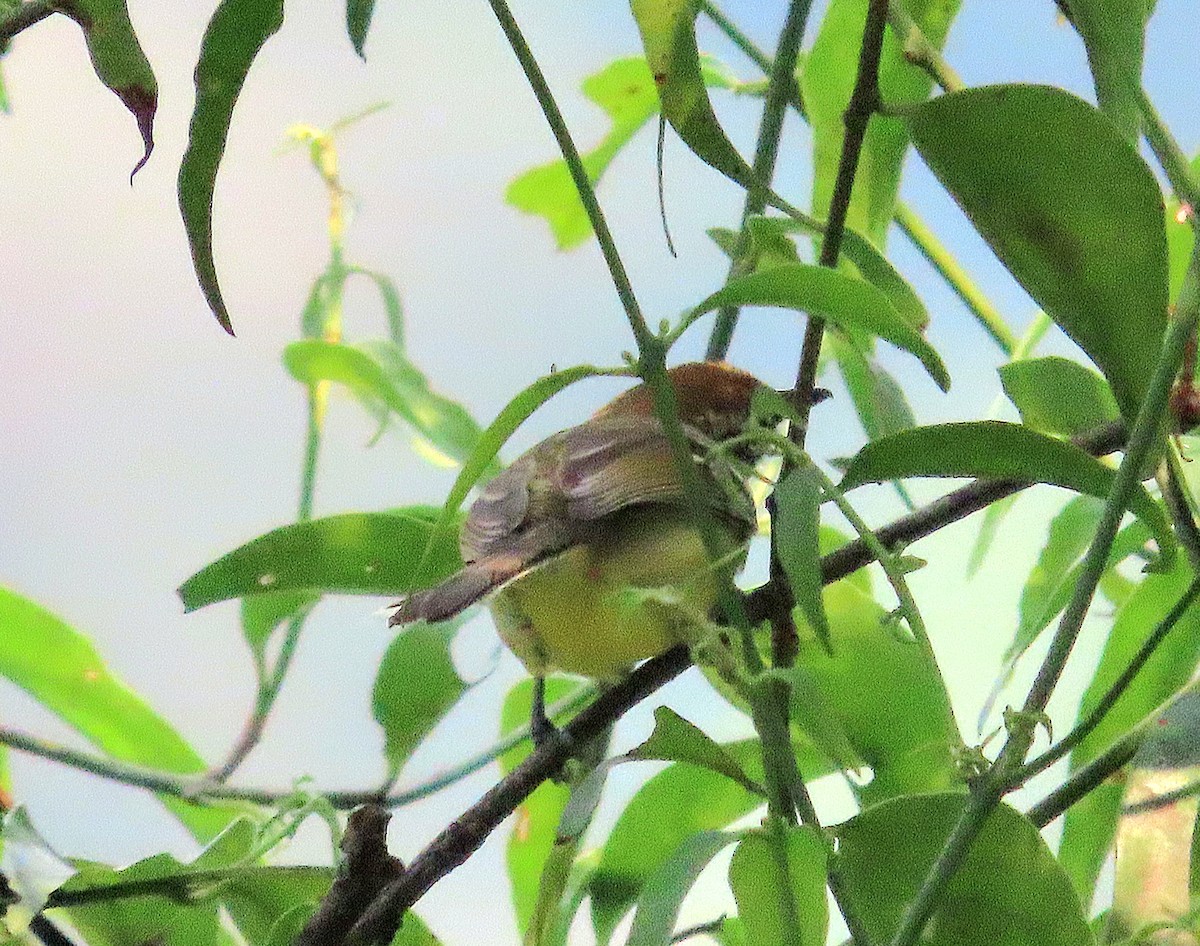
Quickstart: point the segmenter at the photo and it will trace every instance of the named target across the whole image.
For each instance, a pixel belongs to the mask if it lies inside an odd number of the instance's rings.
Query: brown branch
[[[856,173],[869,120],[880,105],[878,76],[884,33],[887,22],[888,0],[869,0],[855,84],[844,117],[845,132],[839,166],[821,246],[819,265],[832,268],[837,266]],[[802,346],[793,400],[803,422],[793,426],[794,439],[798,446],[803,447],[825,326],[824,319],[810,313]]]

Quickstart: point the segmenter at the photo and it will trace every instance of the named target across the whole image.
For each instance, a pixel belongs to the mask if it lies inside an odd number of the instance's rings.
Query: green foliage
[[[1094,941],[1070,883],[1032,824],[1005,804],[992,812],[961,868],[947,886],[924,942],[944,946],[973,942],[1015,946],[1036,942],[1048,946],[1090,946]],[[900,797],[868,809],[838,828],[838,861],[849,901],[854,903],[873,942],[888,942],[963,809],[966,794],[948,793]]]
[[[219,287],[212,246],[213,198],[219,165],[223,154],[235,104],[254,60],[264,43],[281,27],[283,20],[283,0],[222,0],[206,31],[195,75],[196,97],[191,120],[188,146],[181,163],[178,180],[179,203],[198,280],[211,310],[224,329],[232,334],[232,323]]]
[[[1076,446],[1038,433],[1023,426],[997,421],[982,421],[915,428],[864,446],[852,461],[840,486],[844,492],[862,484],[911,477],[992,477],[1046,483],[1105,499],[1111,490],[1115,472]],[[1168,568],[1175,556],[1176,542],[1164,512],[1140,486],[1135,489],[1129,508],[1150,527],[1160,548],[1159,568]]]
[[[1013,85],[974,89],[942,96],[910,112],[907,126],[922,157],[967,213],[1004,264],[1048,314],[1095,362],[1107,379],[1126,419],[1132,421],[1143,397],[1162,342],[1166,318],[1168,275],[1162,194],[1152,172],[1106,118],[1089,105],[1058,89]]]
[[[392,596],[426,587],[454,572],[462,564],[454,537],[438,529],[441,519],[436,511],[424,506],[391,512],[345,514],[281,527],[241,546],[196,573],[179,588],[179,596],[189,611],[224,600],[268,593],[302,591],[340,592]]]
[[[551,781],[523,787],[512,778],[534,747],[510,736],[530,718],[531,682],[516,685],[498,710],[500,742],[399,799],[420,798],[497,759],[513,817],[505,857],[517,927],[528,946],[563,946],[585,900],[598,943],[608,944],[632,909],[632,946],[675,942],[681,907],[712,860],[732,845],[728,885],[739,914],[706,924],[714,940],[729,946],[820,946],[829,937],[828,887],[851,929],[875,944],[1093,944],[1085,913],[1119,824],[1129,844],[1153,834],[1122,807],[1119,785],[1083,783],[1077,773],[1149,726],[1129,774],[1131,786],[1195,762],[1194,675],[1200,660],[1200,610],[1189,608],[1133,680],[1121,681],[1131,659],[1193,581],[1194,533],[1196,474],[1177,462],[1182,499],[1137,484],[1127,505],[1136,518],[1093,549],[1120,474],[1066,440],[1120,418],[1131,428],[1151,386],[1189,363],[1164,362],[1200,303],[1193,223],[1200,159],[1188,166],[1141,91],[1147,5],[1139,0],[1070,0],[1061,6],[1086,48],[1099,108],[1054,87],[1015,84],[929,94],[961,85],[939,60],[959,0],[892,2],[878,72],[879,104],[856,151],[844,130],[870,21],[866,0],[831,0],[807,29],[813,45],[781,71],[706,0],[632,0],[645,57],[623,56],[583,80],[583,91],[611,123],[594,149],[520,174],[505,194],[510,206],[545,218],[560,249],[582,244],[594,229],[574,180],[596,181],[657,112],[701,161],[790,216],[747,215],[740,228],[709,231],[733,264],[723,285],[655,336],[626,289],[611,237],[595,227],[641,348],[626,360],[646,373],[704,313],[758,306],[785,308],[827,323],[818,371],[835,362],[867,439],[834,488],[818,434],[821,411],[787,441],[757,426],[711,454],[752,459],[763,443],[784,454],[771,508],[773,587],[748,594],[761,626],[715,630],[693,653],[717,692],[755,728],[753,738],[720,743],[665,705],[656,708],[653,734],[633,749],[605,760],[611,729],[581,746]],[[0,674],[97,747],[90,757],[0,729],[7,742],[118,780],[172,788],[162,801],[206,848],[189,862],[161,852],[123,869],[59,857],[20,807],[4,818],[0,887],[10,943],[42,908],[91,946],[238,944],[281,946],[295,941],[338,875],[326,867],[278,867],[272,853],[314,812],[340,837],[335,799],[309,787],[250,793],[224,784],[260,737],[310,611],[331,594],[403,595],[440,581],[462,565],[457,540],[463,502],[502,467],[500,453],[519,426],[554,395],[585,377],[637,373],[582,365],[536,379],[483,427],[423,371],[407,346],[401,290],[385,272],[348,262],[335,136],[380,105],[329,126],[293,128],[330,195],[329,264],[314,280],[283,365],[308,394],[308,438],[297,522],[268,531],[199,570],[178,589],[186,611],[236,599],[259,690],[240,746],[210,770],[187,742],[108,670],[84,634],[15,592],[0,588]],[[1061,627],[1021,712],[1006,714],[1005,749],[965,747],[946,685],[903,575],[924,563],[897,544],[881,546],[842,493],[869,482],[891,482],[911,508],[903,479],[965,477],[1058,485],[1078,494],[1053,518],[1021,595],[1018,621],[984,718],[1020,660],[1086,581],[1117,607],[1102,656],[1078,711],[1088,728],[1053,746],[1070,755],[1071,805],[1056,858],[1031,822],[1001,801],[1039,765],[1023,765],[1071,642]],[[199,286],[221,325],[232,331],[213,259],[213,195],[236,101],[262,46],[283,24],[282,0],[222,0],[208,26],[195,70],[196,100],[177,187]],[[915,357],[942,392],[951,385],[924,297],[882,250],[893,218],[1011,358],[999,380],[1023,420],[918,424],[908,381],[876,338]],[[462,467],[443,504],[311,518],[327,398],[340,387],[385,429],[396,423],[428,461]],[[767,82],[743,82],[696,45],[701,13],[766,74],[797,79],[778,92],[811,128],[812,218],[792,208],[759,180],[726,134],[708,89],[763,95]],[[380,661],[370,704],[383,734],[384,794],[471,686],[454,667],[458,621],[402,631]],[[909,141],[1004,265],[1045,312],[1020,342],[959,264],[897,195]],[[122,0],[66,0],[50,5],[82,26],[97,74],[137,117],[149,158],[157,87]],[[827,585],[843,539],[821,521],[830,497],[882,562],[901,606],[882,600],[865,568]],[[848,779],[858,814],[825,829],[795,823],[811,804],[801,783],[837,773]],[[836,267],[811,266],[796,233],[821,241],[841,166],[856,169]],[[1112,923],[1140,923],[1138,896],[1156,879],[1152,860],[1125,846]],[[387,325],[381,338],[349,339],[344,290],[357,276],[372,281]],[[616,765],[666,761],[617,811],[605,787]],[[466,814],[447,830],[459,860],[497,824],[496,809]],[[1064,357],[1029,358],[1049,318],[1101,372]],[[798,421],[800,400],[762,390],[753,405],[759,422]],[[346,34],[362,57],[376,3],[346,0]],[[437,946],[430,929],[409,912],[392,946]],[[921,511],[938,528],[960,514],[961,493]],[[1168,198],[1139,150],[1141,130],[1177,195]],[[991,507],[972,562],[976,565],[1008,505]],[[546,114],[554,114],[534,65],[519,55]],[[0,809],[11,808],[3,744],[0,740]],[[1150,457],[1162,457],[1171,419],[1161,416]],[[239,820],[222,796],[259,798]],[[24,9],[0,0],[0,35]],[[580,691],[576,684],[550,679],[549,700]],[[952,870],[942,853],[967,837],[961,864]],[[765,120],[757,160],[781,133]],[[1189,829],[1169,847],[1176,861],[1188,855]],[[341,877],[352,871],[356,838],[348,836]],[[518,51],[502,0],[491,5]],[[1150,561],[1144,576],[1126,565],[1130,557]],[[1038,804],[1039,825],[1062,813]],[[933,322],[939,339],[957,327]]]

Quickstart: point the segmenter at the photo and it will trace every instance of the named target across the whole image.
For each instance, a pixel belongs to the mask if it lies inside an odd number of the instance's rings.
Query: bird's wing
[[[566,500],[569,518],[576,520],[596,520],[628,507],[648,503],[679,503],[683,501],[683,492],[670,444],[657,417],[598,417],[588,423],[564,432],[561,459],[557,477],[559,489]],[[723,461],[697,464],[706,505],[723,516],[743,523],[755,523],[753,503],[736,473]]]

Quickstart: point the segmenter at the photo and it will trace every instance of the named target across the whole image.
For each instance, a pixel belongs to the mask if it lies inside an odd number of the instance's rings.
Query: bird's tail
[[[401,600],[388,621],[388,627],[422,621],[433,623],[446,620],[459,614],[519,574],[526,564],[518,555],[496,555],[470,563],[454,575],[432,588],[412,593]]]

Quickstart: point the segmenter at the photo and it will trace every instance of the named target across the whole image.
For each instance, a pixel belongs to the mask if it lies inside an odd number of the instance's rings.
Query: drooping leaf
[[[1019,411],[1025,425],[1042,432],[1067,436],[1080,434],[1120,417],[1119,410],[1108,384],[1096,373],[1074,361],[1055,356],[1043,358],[1018,360],[1002,366],[998,370],[1005,393]]]
[[[868,3],[863,0],[832,0],[805,66],[801,86],[814,140],[813,214],[822,218],[827,215],[841,156],[844,133],[844,116],[857,74]],[[878,246],[882,246],[893,214],[902,161],[910,139],[901,120],[876,114],[869,122],[862,148],[847,223]],[[879,69],[879,88],[882,101],[896,105],[920,102],[927,97],[933,82],[925,72],[909,62],[893,30],[885,31]],[[959,0],[908,0],[903,7],[935,48],[941,48],[959,5]]]
[[[662,706],[655,709],[655,727],[649,738],[627,754],[627,758],[634,759],[685,762],[711,770],[734,780],[753,793],[763,795],[763,789],[747,776],[741,765],[730,752],[694,725],[667,707]]]
[[[346,15],[347,31],[355,50],[360,57],[365,59],[364,46],[370,26],[374,8],[375,0],[347,0]]]
[[[986,942],[991,946],[1091,946],[1094,942],[1078,898],[1035,827],[1014,809],[1002,804],[989,816],[961,866],[946,885],[921,941],[936,946]],[[839,869],[845,896],[852,905],[872,942],[889,942],[961,814],[967,797],[964,792],[900,797],[869,808],[837,828]]]
[[[157,84],[152,68],[142,49],[130,20],[125,0],[56,0],[53,7],[77,22],[83,31],[94,70],[98,78],[117,95],[136,120],[144,147],[144,153],[133,169],[131,176],[136,174],[148,160],[154,148],[153,125],[157,104]]]
[[[976,88],[935,98],[908,114],[907,123],[921,156],[958,202],[1004,264],[1045,311],[1086,352],[1106,376],[1126,420],[1132,421],[1142,400],[1161,346],[1166,322],[1168,270],[1162,194],[1151,170],[1107,118],[1089,105],[1059,89],[1014,85]]]
[[[1192,605],[1107,714],[1070,755],[1071,771],[1091,761],[1118,737],[1153,710],[1188,681],[1200,657],[1200,607]],[[1175,605],[1193,579],[1188,566],[1181,559],[1170,572],[1148,576],[1118,613],[1096,671],[1081,701],[1079,719],[1085,718],[1124,670],[1151,631]],[[1118,814],[1120,791],[1108,791],[1104,785],[1068,810],[1058,857],[1085,903],[1091,900],[1099,870],[1108,854]]]
[[[110,672],[89,640],[56,616],[9,589],[0,587],[0,673],[113,758],[171,772],[190,773],[203,771],[204,761],[185,740],[138,696]],[[163,797],[163,802],[200,841],[210,839],[232,819],[233,811],[199,806]]]
[[[819,481],[804,468],[790,471],[775,487],[775,549],[786,576],[795,601],[824,647],[830,648],[830,629],[823,602],[823,584],[820,561],[819,536],[822,495]]]
[[[639,896],[627,946],[669,946],[682,902],[703,869],[718,852],[741,837],[738,833],[718,831],[704,831],[687,837],[663,864],[647,880]]]
[[[699,9],[698,0],[631,0],[631,7],[641,35],[647,63],[657,86],[663,116],[693,153],[710,166],[744,187],[749,188],[755,183],[753,172],[726,136],[717,119],[707,94],[695,34],[695,22]]]
[[[405,342],[403,307],[399,291],[394,281],[383,273],[361,267],[352,267],[349,271],[351,275],[361,275],[371,280],[375,285],[380,295],[388,325],[390,340],[403,351]]]
[[[598,145],[581,156],[588,178],[595,185],[616,155],[659,110],[659,101],[653,75],[642,56],[616,60],[584,80],[582,87],[585,96],[603,109],[612,121],[612,126]],[[559,159],[526,171],[511,182],[506,191],[505,201],[519,210],[546,218],[559,249],[571,249],[583,243],[592,233],[591,225],[564,160]],[[729,75],[713,61],[702,58],[702,74],[705,84],[714,87],[729,87]]]
[[[1127,140],[1136,145],[1141,123],[1140,96],[1145,27],[1150,8],[1146,0],[1069,0],[1068,6],[1073,23],[1084,41],[1093,78],[1099,107],[1112,121]]]
[[[699,832],[720,830],[763,804],[762,798],[723,774],[687,763],[675,763],[646,781],[622,812],[604,846],[600,864],[590,881],[592,918],[597,941],[607,945],[617,924],[638,898],[649,878],[662,867],[685,839]],[[762,778],[760,745],[756,739],[722,746],[753,780]],[[807,764],[804,769],[806,777],[814,778],[818,772]]]
[[[438,533],[439,513],[427,507],[412,507],[392,512],[345,514],[283,526],[245,544],[194,574],[177,590],[187,612],[220,601],[271,592],[297,591],[350,593],[391,596],[427,587],[461,568],[455,529]]]
[[[179,202],[198,280],[208,305],[223,328],[232,334],[232,324],[218,284],[212,244],[212,205],[217,173],[224,150],[235,104],[254,59],[263,45],[283,23],[283,0],[223,0],[210,21],[204,37],[195,76],[196,96],[190,125],[188,146],[181,163],[178,181]]]
[[[854,458],[839,488],[845,491],[865,483],[912,477],[974,477],[1003,478],[1050,484],[1106,499],[1112,487],[1115,471],[1073,444],[1040,434],[1021,425],[998,421],[980,421],[920,427],[865,445]],[[1175,556],[1176,542],[1166,515],[1139,484],[1132,494],[1129,508],[1151,528],[1160,551],[1160,567],[1169,568]]]
[[[779,266],[732,280],[693,309],[688,318],[693,318],[726,305],[739,306],[750,305],[784,307],[820,316],[845,329],[877,336],[916,356],[942,390],[949,389],[950,378],[938,354],[917,330],[901,315],[882,291],[869,282],[834,269],[806,264],[797,263]]]
[[[458,463],[463,463],[477,446],[481,433],[480,428],[461,405],[433,391],[425,375],[410,362],[398,345],[391,341],[379,340],[356,346],[315,339],[307,339],[291,343],[285,348],[283,358],[288,371],[299,381],[310,385],[325,380],[343,384],[368,405],[379,404],[392,411],[443,454]],[[486,472],[494,475],[499,469],[493,464]]]
[[[380,665],[372,695],[372,714],[384,732],[384,753],[387,761],[389,782],[395,779],[413,752],[435,727],[457,703],[469,686],[458,674],[451,655],[451,645],[462,621],[456,620],[435,625],[419,623],[399,633],[387,650]]]
[[[828,922],[826,888],[828,846],[815,830],[807,827],[779,827],[779,838],[772,837],[770,828],[749,833],[738,844],[730,864],[729,881],[748,942],[758,944],[784,943],[789,941],[786,931],[794,926],[803,946],[822,946],[826,942]],[[780,856],[775,847],[779,842],[785,846],[787,871],[792,889],[782,887]]]

